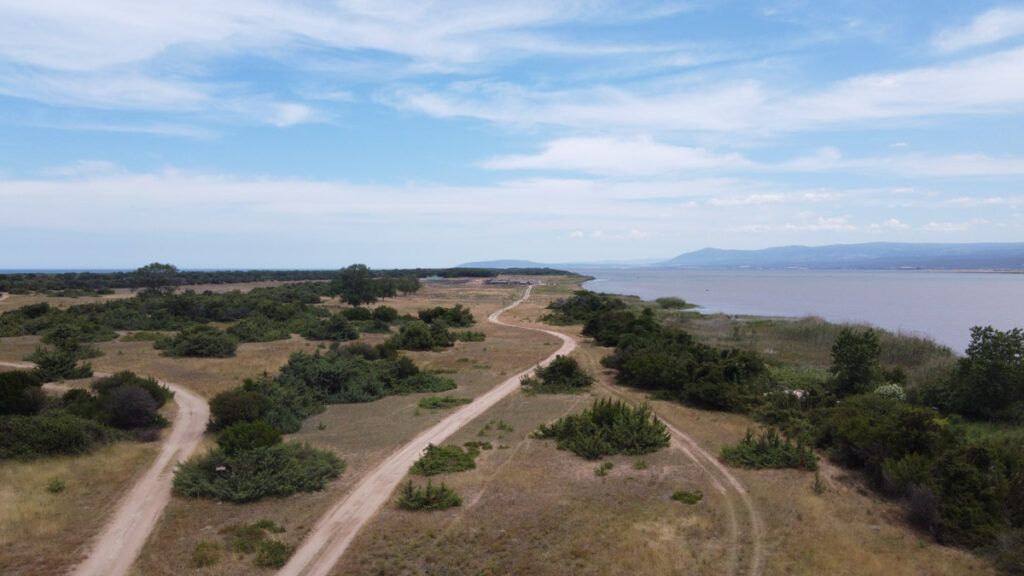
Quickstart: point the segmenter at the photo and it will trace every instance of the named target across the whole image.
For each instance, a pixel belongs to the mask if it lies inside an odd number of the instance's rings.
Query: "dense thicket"
[[[299,353],[293,354],[286,365],[282,367],[279,380],[284,386],[306,385],[320,398],[329,403],[368,402],[389,395],[425,392],[440,392],[456,388],[453,380],[428,372],[421,371],[408,357],[388,356],[370,359],[360,353],[358,348],[349,349],[341,348],[322,354],[318,351],[313,354]]]
[[[419,319],[428,324],[432,324],[441,319],[448,327],[469,327],[475,324],[475,319],[470,310],[464,307],[460,304],[456,304],[454,307],[448,308],[439,306],[429,309],[417,311]]]
[[[558,299],[550,303],[548,307],[552,312],[543,317],[544,321],[557,325],[582,324],[592,315],[599,312],[607,312],[626,309],[626,305],[621,299],[612,295],[595,293],[585,290],[580,290],[573,293],[572,297]]]
[[[92,393],[84,389],[70,389],[59,399],[46,399],[39,387],[40,380],[35,372],[2,372],[0,375],[0,440],[0,458],[31,459],[55,455],[87,452],[97,445],[132,437],[143,440],[155,439],[157,430],[168,424],[157,410],[172,396],[172,392],[151,379],[142,378],[130,372],[123,372],[95,381]]]
[[[1024,331],[975,327],[966,354],[949,370],[918,375],[913,387],[898,362],[909,353],[915,365],[928,364],[928,358],[941,356],[935,367],[949,366],[947,349],[903,341],[874,330],[845,327],[830,331],[832,364],[825,375],[776,362],[771,366],[756,352],[708,346],[682,330],[661,326],[650,311],[636,312],[606,296],[579,294],[553,305],[553,322],[583,322],[586,334],[615,349],[602,363],[618,370],[618,382],[701,407],[745,412],[782,432],[767,431],[759,437],[751,434],[723,452],[723,459],[744,466],[794,466],[808,468],[812,460],[803,446],[815,444],[841,465],[864,470],[872,487],[903,502],[912,518],[943,543],[996,550],[1000,565],[1024,573],[1012,543],[1024,541],[1024,413]],[[793,330],[806,329],[794,322]]]
[[[602,360],[603,364],[618,371],[617,378],[621,384],[656,391],[661,396],[704,408],[732,411],[743,411],[758,401],[772,387],[766,375],[764,360],[755,352],[729,348],[720,348],[700,343],[688,333],[677,329],[662,328],[655,324],[643,322],[637,332],[623,334],[619,339],[613,353]]]
[[[193,457],[177,466],[173,482],[173,491],[178,495],[192,497],[203,497],[238,503],[252,502],[267,497],[282,497],[301,492],[317,491],[323,488],[329,480],[338,476],[344,470],[345,462],[332,453],[292,442],[239,450],[231,455],[220,448],[212,450],[205,455]]]
[[[225,358],[234,356],[237,349],[238,342],[235,337],[212,326],[200,324],[186,327],[174,336],[160,339],[154,342],[154,347],[162,351],[165,356],[178,357]]]

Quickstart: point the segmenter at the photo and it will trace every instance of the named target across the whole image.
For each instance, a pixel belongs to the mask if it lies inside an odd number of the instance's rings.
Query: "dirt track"
[[[93,544],[88,557],[72,573],[77,576],[121,576],[127,574],[141,550],[154,526],[170,499],[174,467],[189,456],[202,437],[209,417],[209,408],[206,401],[182,387],[166,382],[160,383],[174,391],[174,399],[179,409],[170,433],[165,440],[156,460],[120,503],[113,517]]]
[[[174,392],[174,399],[179,408],[172,429],[163,442],[161,450],[153,464],[120,502],[112,518],[91,545],[88,557],[71,572],[76,576],[123,576],[129,571],[170,498],[174,466],[189,456],[203,435],[210,414],[206,401],[181,387],[167,382],[160,382]],[[19,368],[32,368],[33,364],[0,362],[0,365]],[[101,378],[110,374],[94,373]]]
[[[323,576],[328,574],[361,528],[390,497],[409,469],[428,444],[439,444],[462,427],[518,388],[522,376],[532,373],[535,369],[531,368],[511,377],[419,435],[384,461],[363,478],[346,497],[326,513],[317,523],[286,565],[278,572],[278,576]],[[562,340],[563,345],[540,364],[545,365],[559,355],[568,355],[576,346],[575,340],[557,332],[532,328],[523,328],[545,332]],[[529,298],[533,286],[529,286],[521,299],[491,315],[488,321],[509,326],[498,319],[501,313],[514,307]]]

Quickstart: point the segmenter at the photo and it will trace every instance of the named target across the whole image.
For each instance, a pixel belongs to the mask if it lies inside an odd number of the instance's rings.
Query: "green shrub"
[[[192,552],[190,566],[197,569],[215,565],[220,559],[220,553],[221,547],[218,542],[208,541],[202,541],[197,543]]]
[[[398,507],[409,510],[439,510],[461,505],[461,497],[452,489],[442,482],[439,486],[435,487],[429,481],[425,488],[414,487],[411,480],[399,489]]]
[[[221,450],[228,456],[232,456],[242,451],[272,446],[281,442],[281,433],[272,425],[263,421],[237,422],[222,430],[218,435],[216,441]]]
[[[448,395],[444,396],[430,396],[419,399],[418,407],[425,409],[446,409],[461,405],[467,404],[472,402],[472,398],[461,398]]]
[[[537,368],[533,377],[524,377],[521,381],[521,385],[528,388],[531,393],[578,393],[588,390],[595,379],[580,367],[576,359],[568,356],[557,355],[548,366]]]
[[[605,461],[600,464],[596,467],[594,471],[596,476],[603,477],[607,475],[614,466],[613,462]]]
[[[42,382],[36,372],[18,371],[0,372],[0,415],[7,414],[15,414],[28,415],[37,413],[42,409],[45,402],[45,398],[40,388]]]
[[[241,342],[265,342],[290,339],[291,333],[284,323],[274,321],[261,314],[253,314],[236,322],[225,331],[235,337]]]
[[[297,353],[292,355],[288,363],[282,367],[278,381],[285,386],[307,386],[327,403],[349,403],[373,401],[388,395],[427,392],[442,392],[456,388],[454,381],[428,372],[421,372],[412,361],[404,357],[382,357],[377,360],[368,360],[361,356],[349,354],[342,351],[331,351],[321,355],[318,351],[313,354]]]
[[[176,336],[159,340],[154,343],[154,347],[162,350],[165,356],[180,357],[225,358],[234,356],[237,349],[237,339],[233,336],[212,326],[199,324],[187,327],[181,330]]]
[[[270,540],[265,542],[259,547],[255,561],[256,565],[262,567],[279,568],[284,566],[294,551],[294,547],[282,542],[274,540]]]
[[[397,334],[391,337],[388,343],[398,349],[420,351],[433,350],[454,345],[454,339],[443,319],[437,319],[429,324],[421,320],[412,320],[403,325]]]
[[[142,330],[144,331],[138,331],[123,335],[120,339],[121,342],[132,342],[145,341],[154,342],[166,336],[158,332],[148,331]]]
[[[52,494],[56,494],[62,492],[66,489],[66,482],[60,477],[51,479],[47,485],[47,492]]]
[[[107,396],[110,408],[110,423],[116,427],[123,429],[131,429],[157,425],[163,422],[157,413],[157,403],[147,391],[135,386],[123,386],[111,390]]]
[[[650,406],[646,404],[633,408],[621,401],[613,401],[606,399],[596,399],[591,408],[580,413],[564,417],[550,425],[542,425],[535,434],[539,438],[554,438],[558,448],[570,450],[586,459],[598,459],[604,455],[618,454],[637,455],[653,452],[669,445],[669,434],[664,423],[654,416]]]
[[[663,309],[684,309],[693,308],[695,305],[690,304],[681,298],[675,297],[662,297],[655,300],[659,307]]]
[[[473,342],[481,342],[486,341],[486,333],[475,331],[457,331],[451,333],[451,337],[456,341]]]
[[[393,307],[381,305],[375,308],[372,313],[372,319],[377,322],[388,324],[395,322],[398,318],[399,315],[397,310]]]
[[[102,396],[106,396],[119,387],[131,386],[143,389],[156,401],[158,408],[164,406],[174,395],[173,391],[162,385],[152,378],[143,378],[129,371],[122,371],[96,381],[91,384],[93,390]]]
[[[309,339],[316,340],[346,341],[357,339],[359,335],[359,330],[349,322],[348,314],[349,310],[334,314],[327,318],[315,320],[307,324],[299,331],[301,335]],[[353,308],[352,310],[366,310],[363,308]]]
[[[203,456],[196,456],[178,465],[173,482],[173,492],[181,496],[210,498],[237,503],[252,502],[268,497],[283,497],[299,492],[309,492],[321,490],[327,481],[338,476],[344,470],[345,462],[332,453],[296,443],[288,442],[265,447],[241,451],[229,456],[223,450],[215,449]]]
[[[475,319],[469,309],[464,307],[460,304],[456,304],[453,308],[444,308],[439,306],[426,310],[419,310],[418,315],[419,319],[428,324],[433,324],[440,320],[444,322],[446,326],[457,327],[467,327],[471,326],[475,323]]]
[[[210,420],[208,428],[212,431],[218,431],[239,422],[251,422],[264,419],[265,416],[273,410],[274,406],[270,398],[264,394],[259,392],[246,390],[243,386],[217,394],[210,402]]]
[[[76,379],[89,378],[93,374],[91,364],[87,362],[78,365],[79,358],[73,353],[63,350],[44,347],[37,347],[28,359],[36,364],[35,372],[40,381],[47,382],[69,379]]]
[[[221,532],[227,536],[227,549],[240,554],[251,554],[255,553],[254,564],[261,567],[281,568],[293,552],[294,548],[280,541],[268,538],[268,533],[284,533],[285,529],[269,520],[262,520],[252,524],[241,526],[231,526]]]
[[[475,458],[478,452],[472,448],[465,452],[462,447],[452,445],[440,446],[429,444],[425,449],[423,455],[410,467],[410,473],[427,476],[444,473],[464,471],[475,468]]]
[[[794,443],[789,439],[784,437],[773,427],[761,431],[757,438],[749,428],[744,438],[738,445],[722,447],[720,457],[724,463],[737,467],[758,469],[767,468],[794,468],[812,471],[818,469],[817,458],[810,447],[804,445],[800,442]]]
[[[694,491],[677,491],[672,494],[671,499],[685,504],[694,505],[703,499],[703,493],[699,490]]]
[[[111,443],[123,437],[116,431],[93,421],[59,412],[30,416],[12,415],[0,417],[0,459],[29,459],[57,455],[86,453],[99,444]]]
[[[310,387],[301,384],[288,386],[284,385],[277,380],[265,375],[255,379],[246,379],[241,387],[243,391],[262,395],[270,401],[270,408],[262,413],[258,420],[263,420],[271,424],[283,434],[298,432],[303,420],[324,410],[325,406],[323,402]]]
[[[556,300],[550,303],[548,308],[554,311],[542,319],[546,322],[557,325],[582,324],[591,316],[597,313],[625,309],[626,303],[616,296],[605,294],[600,294],[584,290],[578,290],[571,297]]]

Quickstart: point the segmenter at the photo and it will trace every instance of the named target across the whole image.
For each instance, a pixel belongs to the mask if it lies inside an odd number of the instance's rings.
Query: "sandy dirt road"
[[[177,385],[166,382],[159,382],[174,392],[174,399],[179,409],[171,430],[165,439],[156,460],[120,502],[112,518],[91,545],[87,558],[71,572],[76,576],[125,576],[140,552],[154,526],[170,499],[174,467],[189,456],[202,437],[209,417],[209,407],[205,400]],[[0,362],[4,366],[19,368],[34,368],[33,364]],[[110,374],[95,373],[96,376],[104,377]]]
[[[520,387],[520,378],[533,372],[533,367],[511,377],[419,435],[384,461],[358,482],[351,492],[320,519],[286,565],[278,572],[278,576],[326,576],[341,557],[359,530],[390,498],[393,492],[428,444],[438,444]],[[554,331],[524,327],[522,329],[540,331],[561,339],[563,343],[559,349],[539,364],[546,365],[558,355],[566,355],[576,348],[576,342],[570,337]],[[532,290],[532,285],[526,289],[522,298],[489,316],[489,321],[506,326],[514,326],[498,320],[501,314],[528,299]]]
[[[76,576],[124,576],[138,556],[149,535],[170,499],[173,474],[176,464],[188,458],[202,437],[209,417],[209,407],[205,400],[180,386],[166,382],[159,382],[174,392],[174,399],[179,408],[172,429],[163,443],[158,457],[144,475],[121,501],[113,517],[93,544],[86,560],[79,564],[72,573]]]

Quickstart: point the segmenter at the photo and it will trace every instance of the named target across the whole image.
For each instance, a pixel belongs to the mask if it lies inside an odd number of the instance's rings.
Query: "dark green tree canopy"
[[[879,382],[880,369],[878,359],[881,352],[881,347],[875,330],[868,329],[858,333],[850,328],[843,328],[832,347],[832,357],[833,363],[830,369],[832,376],[831,386],[833,393],[840,397],[873,391]]]
[[[178,268],[170,264],[155,262],[137,269],[132,273],[134,286],[140,288],[159,293],[171,293],[180,282]]]

